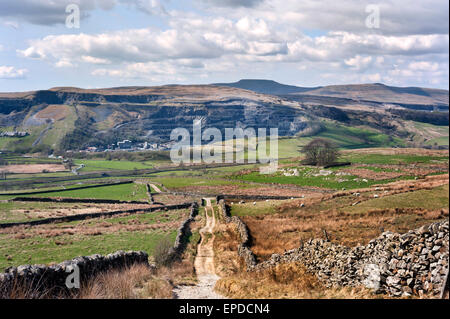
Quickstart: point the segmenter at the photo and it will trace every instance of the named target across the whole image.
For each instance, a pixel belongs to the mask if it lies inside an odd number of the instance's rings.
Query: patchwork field
[[[0,185],[7,185],[0,194],[0,224],[35,221],[51,218],[86,214],[138,210],[130,215],[125,214],[70,222],[66,220],[42,225],[28,225],[0,228],[0,269],[23,264],[52,264],[81,255],[106,254],[120,250],[146,250],[152,259],[160,253],[161,243],[166,242],[173,246],[177,230],[188,215],[188,209],[166,210],[164,206],[196,202],[200,203],[203,197],[212,197],[212,210],[200,208],[200,215],[190,227],[183,262],[151,281],[152,289],[166,289],[159,295],[170,299],[167,289],[175,288],[177,281],[195,284],[194,263],[198,242],[214,240],[215,270],[220,277],[215,290],[232,298],[260,297],[265,298],[381,298],[365,288],[327,288],[305,269],[301,263],[282,266],[257,275],[247,274],[237,254],[238,237],[234,229],[224,223],[214,196],[227,195],[232,215],[239,216],[249,229],[251,240],[251,249],[259,262],[269,259],[274,254],[281,254],[312,238],[328,238],[332,242],[352,247],[365,244],[385,231],[404,232],[434,222],[448,220],[448,151],[421,149],[383,148],[357,148],[359,140],[349,139],[351,147],[340,149],[339,162],[348,162],[347,165],[324,168],[302,164],[303,155],[296,150],[310,139],[303,137],[280,140],[280,148],[286,157],[281,159],[276,173],[267,175],[259,174],[260,165],[252,164],[223,167],[185,166],[172,171],[170,162],[149,160],[145,155],[139,155],[140,161],[99,158],[75,159],[75,165],[85,164],[78,175],[68,172],[44,173],[25,171],[7,175]],[[58,159],[12,156],[4,156],[9,165],[3,165],[4,169],[42,165],[56,167],[62,164]],[[200,235],[199,229],[213,210],[217,221],[214,234]],[[138,201],[146,204],[116,203],[101,204],[90,202],[95,200]],[[36,202],[16,200],[16,191],[22,197],[33,197]],[[81,201],[72,203],[56,202],[43,202],[48,199]],[[378,134],[360,135],[376,142]],[[255,281],[265,282],[269,290],[254,285]],[[264,196],[283,196],[283,200],[264,199]],[[162,209],[154,212],[138,212],[151,207]],[[106,185],[118,182],[132,182],[118,185]],[[334,140],[345,146],[345,140]],[[147,194],[147,184],[152,195]],[[177,278],[167,282],[166,278]]]

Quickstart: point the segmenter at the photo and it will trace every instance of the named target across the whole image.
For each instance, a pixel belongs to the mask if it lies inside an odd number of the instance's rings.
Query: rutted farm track
[[[198,284],[194,286],[180,286],[175,288],[173,292],[175,297],[181,299],[221,299],[224,297],[214,292],[214,287],[219,277],[215,274],[214,253],[213,245],[214,241],[214,231],[216,224],[216,219],[213,207],[212,207],[210,198],[206,198],[205,215],[206,223],[204,227],[200,230],[201,240],[197,248],[197,255],[195,259],[194,266],[198,281]]]

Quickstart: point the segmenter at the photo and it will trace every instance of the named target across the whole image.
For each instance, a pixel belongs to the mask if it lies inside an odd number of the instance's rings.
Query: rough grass
[[[356,198],[350,193],[344,196],[331,196],[315,199],[296,200],[276,207],[276,212],[265,215],[249,215],[242,217],[248,226],[252,237],[252,249],[260,260],[264,260],[274,253],[282,253],[286,250],[298,247],[301,241],[311,238],[323,238],[325,229],[332,241],[349,246],[353,246],[359,243],[364,244],[388,230],[402,233],[432,222],[448,219],[448,184],[430,189],[424,189],[410,192],[408,186],[403,193],[391,195],[387,194],[375,199],[373,194],[381,192],[367,192]],[[351,205],[361,200],[361,204]],[[305,206],[301,207],[302,202]]]
[[[341,288],[327,289],[321,284],[313,274],[307,272],[301,263],[280,264],[275,267],[259,272],[240,272],[239,274],[219,279],[216,285],[215,290],[220,293],[231,298],[248,299],[315,299],[324,298],[329,299],[344,298],[348,299],[377,298],[377,296],[372,293],[367,289],[363,288]]]
[[[153,269],[141,264],[137,264],[122,270],[115,270],[104,273],[97,276],[81,287],[79,291],[71,297],[78,299],[169,299],[173,298],[172,290],[176,284],[183,283],[192,279],[194,275],[193,266],[189,261],[182,261],[174,264],[170,267],[165,267]]]
[[[0,270],[7,267],[25,264],[41,264],[58,263],[75,257],[96,254],[108,254],[120,250],[143,250],[152,255],[156,244],[163,238],[169,236],[173,243],[176,236],[176,230],[181,222],[189,213],[185,210],[175,211],[114,217],[115,218],[85,220],[85,221],[27,227],[17,227],[1,230],[0,235]]]
[[[241,204],[237,203],[233,203],[231,206],[231,211],[232,215],[241,216],[245,216],[266,215],[273,214],[277,212],[278,208],[281,204],[289,202],[289,200],[278,201],[272,200],[267,201],[262,201],[246,203]]]
[[[267,298],[280,299],[288,298],[293,299],[324,298],[378,298],[366,288],[327,288],[322,285],[313,274],[307,272],[301,263],[282,264],[274,268],[265,270],[257,273],[253,272],[246,272],[243,260],[237,256],[238,236],[233,225],[220,224],[217,230],[216,237],[214,243],[216,272],[221,278],[216,284],[215,291],[229,298],[256,299],[254,298],[263,299]]]

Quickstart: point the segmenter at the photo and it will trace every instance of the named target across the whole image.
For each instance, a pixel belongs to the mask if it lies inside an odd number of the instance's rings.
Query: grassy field
[[[183,187],[194,186],[192,187],[198,186],[202,186],[207,185],[205,186],[224,185],[232,185],[236,182],[231,181],[211,179],[203,177],[190,177],[186,176],[184,177],[178,177],[152,178],[154,181],[162,184],[170,189],[185,188]]]
[[[93,188],[85,189],[52,193],[45,194],[29,195],[35,197],[52,197],[75,198],[100,199],[109,199],[114,200],[133,201],[131,200],[140,201],[144,201],[148,199],[146,191],[145,185],[139,184],[120,184],[122,185],[104,186]]]
[[[351,162],[353,166],[346,166],[324,169],[319,167],[303,166],[298,164],[299,160],[286,160],[281,163],[288,165],[273,174],[261,174],[257,171],[247,172],[243,174],[233,174],[231,178],[250,182],[270,184],[273,183],[334,189],[338,190],[343,188],[350,189],[367,187],[378,184],[384,184],[400,180],[414,179],[416,176],[420,176],[420,172],[416,173],[412,170],[402,170],[403,167],[385,167],[385,165],[417,165],[422,168],[432,167],[437,164],[440,165],[448,164],[448,156],[440,155],[423,155],[412,152],[409,154],[383,154],[381,150],[377,153],[375,148],[373,152],[361,152],[357,150],[343,152],[339,160],[343,162]],[[396,177],[384,178],[375,178],[375,174],[366,176],[358,176],[358,169],[370,170],[374,172],[399,172],[391,175]],[[444,167],[437,169],[434,173],[443,173],[448,171]],[[297,176],[285,176],[293,173],[295,168],[298,172]]]
[[[34,202],[0,202],[0,223],[4,223],[21,222],[29,221],[41,219],[39,216],[43,213],[54,211],[71,210],[81,208],[88,208],[94,206],[89,204],[85,205],[75,205],[71,203],[56,203]]]
[[[316,174],[320,174],[320,170],[307,167],[298,167],[300,176],[285,176],[281,173],[279,173],[268,175],[262,175],[257,172],[253,172],[248,174],[235,177],[237,179],[253,182],[270,184],[274,183],[283,184],[290,184],[300,186],[304,186],[338,190],[343,188],[350,189],[369,187],[373,185],[390,183],[399,179],[391,179],[377,180],[363,179],[353,175],[347,175],[342,177],[337,175],[339,171],[335,171],[329,175],[325,176],[320,176],[322,175],[315,176]],[[402,176],[400,179],[413,179],[413,176]]]
[[[410,208],[424,208],[432,210],[448,207],[449,203],[449,184],[429,190],[422,190],[394,195],[382,198],[373,198],[358,205],[347,208],[345,212],[359,214],[372,210],[381,209]]]
[[[234,203],[231,206],[231,214],[234,216],[247,216],[266,215],[275,214],[277,211],[279,206],[285,203],[290,201],[286,200],[276,201],[271,200],[269,201],[265,201],[255,202],[255,204],[251,203],[244,203],[242,204]]]
[[[381,154],[365,154],[351,153],[347,153],[342,156],[341,161],[349,161],[353,163],[370,164],[392,164],[396,165],[405,164],[417,164],[424,163],[439,162],[443,163],[448,162],[448,157],[440,156],[428,156],[424,155],[404,154],[389,155]]]
[[[83,189],[67,190],[56,192],[37,194],[23,195],[23,197],[51,197],[90,199],[104,199],[111,200],[134,201],[144,201],[148,200],[145,185],[132,183],[130,184],[124,184],[108,186],[101,186],[94,188]],[[5,195],[1,195],[0,200],[5,200],[13,198],[17,196]],[[75,185],[67,186],[66,189],[68,189],[83,186],[88,186],[91,184],[85,184],[81,185]],[[48,190],[52,188],[45,188]]]
[[[76,160],[74,164],[79,165],[83,164],[86,166],[79,171],[82,172],[104,171],[117,170],[126,170],[145,169],[149,169],[153,168],[153,164],[146,162],[139,162],[123,161],[113,160],[109,161],[105,160]]]
[[[46,264],[59,262],[79,256],[84,256],[94,254],[106,254],[121,250],[144,250],[151,255],[158,241],[168,236],[172,242],[176,236],[176,231],[182,219],[188,215],[186,210],[161,212],[104,219],[99,219],[51,225],[36,226],[31,230],[22,229],[10,230],[1,230],[0,235],[0,269],[23,264]]]

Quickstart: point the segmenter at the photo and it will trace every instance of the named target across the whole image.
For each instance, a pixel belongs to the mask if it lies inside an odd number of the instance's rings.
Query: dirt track
[[[150,184],[150,187],[157,193],[161,193],[161,190],[156,185],[152,184]]]
[[[214,210],[211,204],[211,199],[207,197],[205,210],[206,224],[200,231],[201,241],[197,248],[197,255],[194,262],[194,265],[198,281],[198,284],[194,286],[180,286],[174,289],[174,296],[179,299],[222,299],[223,297],[214,292],[214,287],[219,277],[215,274],[214,255],[213,245],[214,239],[214,229],[216,225]]]

